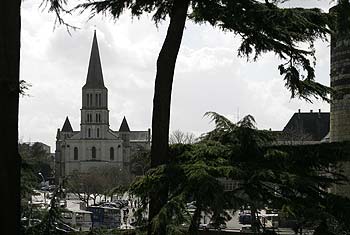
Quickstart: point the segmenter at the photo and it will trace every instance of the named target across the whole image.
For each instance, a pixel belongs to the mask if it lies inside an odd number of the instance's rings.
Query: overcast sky
[[[38,7],[42,1],[26,0],[22,4],[21,78],[31,84],[28,95],[20,99],[19,137],[21,141],[39,141],[50,145],[53,153],[55,149],[55,139],[57,128],[62,128],[66,116],[68,115],[74,130],[80,130],[81,89],[85,82],[94,29],[96,28],[105,83],[109,93],[110,128],[117,131],[125,115],[132,130],[146,130],[151,127],[152,105],[156,60],[164,38],[168,22],[164,22],[156,28],[148,15],[134,20],[126,13],[117,22],[107,17],[98,17],[86,22],[87,17],[68,18],[69,22],[81,28],[69,35],[63,26],[54,28],[55,16]],[[316,110],[329,111],[329,104],[317,100],[312,104],[302,100],[290,99],[290,94],[284,87],[283,79],[276,68],[281,62],[272,54],[265,54],[256,62],[247,62],[245,58],[237,58],[237,51],[240,40],[229,33],[225,33],[208,25],[196,25],[188,20],[176,67],[173,89],[171,113],[171,130],[179,129],[199,135],[210,130],[213,126],[208,118],[203,118],[203,114],[208,111],[215,111],[235,121],[248,114],[254,115],[260,129],[282,130],[291,116],[299,109],[305,112]],[[329,86],[329,42],[316,42],[316,78],[320,82]],[[303,1],[290,1],[305,6],[318,6],[328,12],[329,0]]]

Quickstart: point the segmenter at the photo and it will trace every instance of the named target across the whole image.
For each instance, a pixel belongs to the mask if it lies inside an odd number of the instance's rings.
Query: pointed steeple
[[[73,132],[73,131],[72,127],[68,118],[68,116],[67,116],[61,131],[64,132]]]
[[[124,117],[122,121],[121,125],[119,129],[119,132],[130,132],[130,128],[129,127],[126,119],[124,115]]]
[[[102,70],[100,58],[98,46],[96,34],[96,30],[95,29],[93,40],[89,63],[88,72],[87,76],[86,83],[83,88],[93,88],[91,89],[98,88],[105,88],[103,79],[103,75]]]

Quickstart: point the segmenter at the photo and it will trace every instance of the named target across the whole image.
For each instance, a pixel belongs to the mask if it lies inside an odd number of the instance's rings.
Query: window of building
[[[102,105],[101,94],[97,95],[99,96],[99,105],[101,108]]]
[[[99,122],[101,122],[101,114],[98,115],[99,119]]]
[[[86,101],[86,105],[89,106],[89,94],[86,94],[87,100]]]
[[[89,101],[90,106],[92,106],[92,94],[88,95],[90,96]]]
[[[78,160],[78,148],[76,147],[74,147],[74,160]]]
[[[88,132],[88,137],[91,137],[91,129],[89,127]]]
[[[99,138],[99,128],[97,128],[97,138]]]
[[[92,159],[95,159],[96,157],[96,148],[94,147],[92,147]]]
[[[110,160],[114,160],[114,149],[112,146],[110,149]]]
[[[98,114],[96,112],[96,122],[100,122],[98,120]]]
[[[98,104],[98,94],[95,94],[95,105],[97,108]]]

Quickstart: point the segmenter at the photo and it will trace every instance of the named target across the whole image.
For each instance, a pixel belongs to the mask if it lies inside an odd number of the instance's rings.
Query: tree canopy
[[[256,60],[262,53],[273,52],[284,62],[278,66],[280,74],[284,76],[285,86],[291,93],[291,98],[296,97],[311,101],[311,97],[320,98],[329,102],[328,94],[332,91],[327,87],[315,81],[314,61],[314,41],[319,38],[326,41],[328,35],[332,33],[331,26],[336,25],[336,30],[344,21],[334,20],[333,14],[327,14],[316,8],[311,9],[299,8],[284,8],[278,4],[286,0],[267,0],[263,1],[255,0],[104,0],[100,1],[83,1],[75,8],[82,10],[91,10],[91,17],[99,13],[110,15],[117,20],[123,12],[128,11],[135,17],[145,14],[152,14],[153,19],[156,24],[168,17],[170,18],[167,34],[157,60],[157,70],[153,106],[152,130],[151,166],[155,168],[160,165],[169,163],[169,146],[168,142],[169,134],[170,112],[172,87],[176,62],[187,19],[197,23],[208,23],[225,31],[241,36],[241,44],[238,50],[238,55]],[[152,219],[167,202],[168,191],[166,187],[151,195],[150,212],[149,218]],[[60,13],[67,12],[63,7],[67,0],[45,0],[51,3],[49,9],[55,12],[59,22],[64,23]],[[349,13],[341,14],[341,9],[344,9],[349,0],[340,0],[340,6],[337,11],[339,18],[346,19]],[[153,234],[165,234],[165,226]],[[149,226],[149,235],[151,230],[151,226]],[[306,45],[306,49],[300,45]]]
[[[310,97],[321,98],[328,101],[327,95],[331,90],[322,84],[315,82],[314,59],[314,49],[313,44],[316,39],[327,40],[327,35],[331,33],[332,16],[316,8],[311,9],[297,8],[283,8],[280,4],[283,0],[262,1],[256,0],[227,0],[223,1],[213,0],[165,0],[161,1],[157,0],[146,1],[142,0],[106,0],[100,1],[84,2],[78,5],[76,9],[89,9],[92,17],[99,13],[110,15],[117,19],[123,13],[128,11],[137,18],[143,14],[152,14],[153,19],[156,24],[171,16],[177,2],[183,2],[189,6],[186,18],[196,23],[207,23],[226,32],[231,32],[241,37],[241,44],[238,50],[238,55],[257,60],[263,53],[272,52],[285,62],[278,66],[280,74],[284,76],[286,88],[291,91],[291,97],[297,97],[311,101]],[[63,5],[68,1],[64,0],[47,0],[51,2],[50,10],[56,12],[59,20],[63,22],[60,12],[65,12]],[[306,43],[310,48],[302,47],[300,43]],[[345,8],[348,1],[341,1]]]
[[[219,224],[230,218],[227,213],[227,209],[236,210],[249,206],[253,210],[268,208],[278,209],[282,213],[299,220],[299,227],[310,223],[320,227],[326,220],[330,228],[335,231],[334,220],[339,225],[343,226],[343,230],[348,231],[350,223],[347,210],[350,200],[326,191],[334,184],[348,183],[347,179],[336,171],[336,165],[339,161],[349,159],[350,151],[348,144],[330,144],[295,146],[273,146],[273,137],[268,132],[256,130],[254,123],[254,119],[249,115],[236,124],[232,123],[226,118],[216,113],[207,113],[215,120],[216,128],[204,136],[201,142],[191,145],[172,145],[170,152],[171,159],[170,163],[149,171],[146,176],[133,184],[132,192],[142,197],[145,206],[148,201],[148,193],[156,192],[161,187],[169,187],[169,199],[154,220],[159,221],[152,224],[166,223],[171,225],[167,230],[169,235],[174,227],[178,227],[185,222],[191,224],[189,234],[195,234],[198,229],[199,219],[202,213],[210,213],[213,221]],[[225,189],[220,179],[228,179],[235,183],[235,187],[230,190]],[[193,201],[197,210],[191,216],[186,209],[186,204]],[[263,227],[256,218],[256,227]],[[339,208],[340,204],[344,204],[344,208]]]

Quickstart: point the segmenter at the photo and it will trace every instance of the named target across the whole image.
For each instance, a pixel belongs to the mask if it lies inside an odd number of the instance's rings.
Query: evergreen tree
[[[249,57],[252,53],[254,61],[263,53],[272,51],[286,62],[279,66],[280,73],[284,76],[286,86],[291,92],[291,96],[310,100],[310,96],[320,97],[328,101],[327,95],[330,89],[314,81],[315,75],[313,66],[308,57],[314,54],[313,50],[303,50],[298,47],[298,43],[308,43],[312,49],[314,41],[318,38],[326,39],[326,35],[330,32],[327,27],[328,17],[318,9],[305,9],[299,8],[283,9],[277,5],[278,1],[237,0],[233,1],[229,0],[222,1],[214,0],[166,0],[162,1],[124,0],[106,0],[104,1],[83,3],[79,7],[92,10],[92,14],[100,13],[109,13],[117,19],[125,10],[130,10],[133,16],[139,16],[144,13],[153,13],[153,20],[157,23],[169,17],[170,21],[167,34],[157,60],[157,70],[153,103],[151,163],[151,167],[156,167],[163,164],[167,164],[169,160],[168,151],[171,94],[176,61],[181,43],[186,21],[188,19],[198,23],[208,23],[225,31],[229,31],[242,36],[242,42],[239,51],[239,55]],[[156,216],[162,207],[167,201],[167,188],[162,191],[158,191],[150,195],[151,199],[149,216],[150,222]],[[61,0],[51,0],[53,9],[58,13]],[[154,234],[165,234],[165,225]],[[152,225],[149,226],[149,234],[153,234]]]
[[[206,114],[212,117],[216,124],[216,128],[202,137],[201,142],[193,145],[173,145],[170,150],[170,163],[149,171],[146,176],[135,183],[131,189],[133,193],[139,195],[147,206],[149,193],[157,192],[160,188],[168,187],[169,197],[167,202],[162,208],[160,212],[154,219],[156,226],[163,223],[176,227],[187,221],[190,225],[188,234],[196,234],[202,213],[209,213],[212,217],[212,222],[218,226],[230,218],[226,211],[249,207],[252,215],[252,227],[257,232],[264,228],[257,216],[258,210],[268,207],[282,211],[298,219],[299,229],[308,224],[312,224],[321,226],[323,221],[327,221],[332,217],[338,226],[338,230],[350,232],[348,207],[350,200],[330,193],[326,189],[331,188],[333,184],[348,183],[345,177],[336,171],[336,165],[339,161],[350,158],[350,149],[348,143],[344,143],[297,146],[273,146],[273,137],[268,131],[260,131],[255,128],[253,117],[248,116],[236,124],[231,122],[226,118],[216,113],[211,113]],[[236,188],[226,192],[220,182],[220,178],[232,179],[236,184]],[[192,215],[188,215],[185,204],[191,201],[194,202],[196,209]],[[168,228],[168,234],[172,234]]]
[[[280,73],[285,75],[286,87],[292,91],[292,97],[297,96],[307,99],[313,95],[326,99],[329,89],[319,84],[314,81],[314,70],[308,58],[313,52],[302,50],[297,47],[299,42],[305,42],[311,45],[316,38],[324,38],[329,31],[327,27],[328,17],[317,9],[303,9],[299,8],[287,9],[282,9],[277,6],[278,0],[261,2],[256,0],[239,0],[231,1],[205,0],[201,1],[191,0],[165,0],[161,1],[129,0],[105,0],[105,1],[82,4],[82,8],[90,8],[95,12],[109,12],[117,19],[124,10],[130,9],[133,15],[138,16],[146,12],[154,13],[154,19],[156,23],[170,16],[170,22],[167,35],[157,61],[157,73],[156,77],[152,126],[153,141],[151,155],[151,166],[155,167],[168,162],[168,144],[171,92],[174,72],[177,56],[181,42],[186,20],[188,18],[196,22],[207,22],[226,31],[231,31],[242,36],[242,44],[239,50],[240,54],[248,56],[254,53],[255,60],[261,53],[272,51],[287,62],[279,66]],[[17,147],[18,135],[18,105],[19,83],[20,33],[20,13],[21,1],[14,1],[6,0],[1,2],[0,47],[1,86],[0,94],[2,94],[1,105],[3,109],[1,133],[6,137],[2,154],[4,161],[2,170],[4,177],[4,187],[10,196],[2,195],[4,201],[9,201],[8,205],[12,205],[11,213],[1,220],[7,227],[19,229],[18,223],[20,212],[19,202],[20,188],[20,160]],[[167,190],[151,195],[153,199],[150,208],[150,220],[154,217],[167,200]],[[59,21],[63,22],[59,12],[65,9],[61,6],[68,0],[46,0],[51,3],[50,9],[56,12]],[[348,18],[349,12],[344,12],[343,19]],[[340,0],[340,3],[348,4],[349,0]],[[298,69],[299,67],[305,71],[305,77]],[[165,227],[159,233],[164,233]]]

